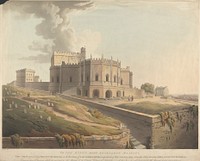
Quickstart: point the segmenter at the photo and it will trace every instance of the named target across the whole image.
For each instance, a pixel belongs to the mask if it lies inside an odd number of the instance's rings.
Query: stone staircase
[[[144,145],[133,137],[134,136],[130,136],[130,140],[134,146],[134,149],[146,149],[146,146]]]

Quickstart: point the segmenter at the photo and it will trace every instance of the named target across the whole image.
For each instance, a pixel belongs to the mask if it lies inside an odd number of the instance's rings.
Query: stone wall
[[[189,112],[189,108],[184,109],[177,111],[174,111],[172,114],[175,120],[174,127],[172,127],[172,133],[169,127],[166,123],[164,127],[161,121],[161,117],[158,115],[148,115],[146,114],[119,108],[109,105],[101,103],[94,102],[91,100],[86,100],[79,98],[75,98],[61,95],[61,97],[66,98],[69,100],[78,102],[83,104],[90,108],[98,109],[99,111],[120,121],[124,123],[130,131],[131,135],[139,141],[148,148],[163,149],[194,149],[198,148],[198,117],[193,117],[193,113]],[[176,116],[177,112],[182,116],[181,122]],[[187,131],[188,122],[190,124]]]
[[[77,87],[83,97],[84,96],[93,97],[93,91],[90,89],[99,89],[99,98],[105,98],[105,94],[106,90],[111,90],[110,87],[114,88],[112,89],[118,88],[121,92],[125,91],[125,95],[121,94],[121,96],[126,96],[133,95],[131,89],[132,91],[132,73],[129,68],[121,68],[121,64],[117,61],[104,59],[92,59],[82,60],[81,62],[77,63],[64,62],[60,65],[52,66],[50,68],[50,79],[49,90],[52,92],[61,92],[59,93],[66,92],[72,88]],[[116,91],[112,91],[112,96],[116,97]],[[61,61],[59,57],[57,61]]]
[[[133,88],[133,94],[134,98],[142,98],[146,96],[145,92],[143,92],[145,91],[137,88]]]
[[[110,136],[101,136],[95,135],[89,136],[85,136],[85,146],[83,147],[76,146],[74,147],[71,146],[67,148],[71,148],[76,149],[82,148],[89,149],[125,149],[127,141],[129,140],[129,134],[127,133],[122,133],[122,134]],[[39,149],[43,148],[54,149],[58,149],[59,147],[55,137],[21,137],[24,143],[22,148],[35,148]],[[16,148],[11,144],[11,140],[10,137],[4,137],[3,140],[3,148]]]
[[[26,82],[25,84],[25,88],[35,89],[47,91],[49,90],[49,82]]]
[[[186,109],[184,110],[173,112],[172,115],[174,119],[175,120],[174,125],[170,131],[170,126],[166,124],[164,125],[162,124],[160,115],[154,118],[153,119],[152,130],[152,134],[153,148],[160,149],[175,149],[173,148],[180,149],[193,149],[198,148],[198,116],[193,116],[193,114]],[[178,118],[177,116],[177,112],[178,112],[179,118],[181,115],[182,119]]]
[[[70,96],[60,95],[62,97],[67,99],[68,100],[74,101],[78,103],[80,103],[92,109],[96,109],[105,114],[106,115],[107,115],[121,121],[124,125],[125,124],[130,131],[131,135],[144,145],[146,145],[147,139],[150,135],[151,137],[152,130],[151,132],[152,119],[153,118],[148,115],[120,108],[106,104],[95,102],[97,101],[87,100],[80,98]]]

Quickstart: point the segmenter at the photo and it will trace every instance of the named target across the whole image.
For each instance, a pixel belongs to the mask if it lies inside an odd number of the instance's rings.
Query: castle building
[[[16,78],[15,85],[21,87],[33,89],[43,90],[48,91],[49,89],[49,82],[43,82],[39,81],[39,76],[35,75],[35,71],[32,69],[28,69],[24,68],[24,69],[17,70],[16,73]]]
[[[34,82],[38,80],[39,78],[39,76],[35,76],[35,71],[31,69],[27,69],[26,68],[19,70],[16,71],[16,85],[18,86],[25,87],[25,83],[28,82]]]
[[[131,72],[129,67],[123,68],[121,66],[121,62],[111,59],[99,58],[95,58],[89,57],[91,58],[86,59],[86,49],[82,47],[80,52],[76,53],[72,53],[54,52],[51,59],[50,75],[49,90],[54,93],[56,92],[63,93],[68,93],[72,95],[78,95],[93,98],[101,98],[122,97],[126,97],[132,95],[133,89],[133,73]]]

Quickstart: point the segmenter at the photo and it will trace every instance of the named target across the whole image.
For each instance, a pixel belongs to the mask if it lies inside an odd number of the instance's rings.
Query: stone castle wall
[[[25,84],[25,88],[35,89],[47,91],[49,90],[49,82],[26,82]]]
[[[172,115],[175,120],[174,125],[170,131],[168,124],[162,125],[162,120],[160,115],[149,115],[132,111],[129,112],[123,109],[114,109],[117,107],[108,107],[108,105],[102,106],[95,106],[91,101],[91,105],[95,108],[109,116],[109,115],[119,120],[122,118],[123,122],[127,127],[130,131],[134,138],[135,138],[148,148],[163,149],[198,149],[198,115],[194,116],[193,112],[189,112],[189,107],[179,110],[172,112]],[[182,119],[181,120],[177,118],[177,111],[180,117],[181,115]]]
[[[69,63],[78,63],[82,60],[84,60],[86,55],[85,50],[85,48],[81,48],[80,54],[79,52],[75,53],[76,52],[72,53],[74,52],[63,52],[55,51],[53,55],[52,54],[51,62],[51,66],[58,66],[62,64],[62,62],[65,62],[66,64]]]
[[[108,90],[112,90],[112,97],[120,97],[115,93],[118,91],[121,93],[120,96],[127,96],[131,95],[132,90],[132,72],[127,68],[121,70],[121,63],[117,61],[105,59],[101,58],[102,59],[90,59],[84,60],[78,63],[67,63],[63,62],[61,66],[50,66],[50,80],[51,80],[49,88],[50,92],[68,92],[65,90],[70,90],[77,87],[77,94],[84,96],[93,97],[93,90],[98,90],[98,97],[105,98],[105,92]]]
[[[166,124],[162,125],[160,116],[153,118],[152,127],[152,133],[153,147],[157,149],[162,148],[162,149],[166,149],[171,148],[169,149],[178,148],[190,149],[193,148],[198,148],[198,116],[194,117],[192,113],[187,110],[189,109],[178,110],[178,115],[182,117],[182,119],[178,119],[177,117],[177,113],[173,111],[173,116],[175,119],[174,125],[170,131],[170,127]]]
[[[129,138],[129,133],[125,132],[122,133],[118,135],[113,135],[109,136],[105,135],[98,135],[84,136],[86,144],[84,146],[84,150],[85,149],[125,149],[126,143],[128,142]],[[22,148],[35,148],[39,149],[44,148],[58,149],[60,148],[58,142],[57,142],[55,137],[21,137],[24,143]],[[3,148],[16,148],[11,144],[11,140],[10,137],[3,137],[2,141],[3,143]],[[70,146],[67,148],[75,149],[73,148],[79,149],[83,148],[83,147],[75,146]]]

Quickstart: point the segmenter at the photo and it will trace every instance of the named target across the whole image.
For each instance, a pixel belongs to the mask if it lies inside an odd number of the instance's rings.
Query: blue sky
[[[198,70],[199,66],[198,59],[198,19],[197,4],[193,2],[165,3],[149,3],[145,2],[141,3],[114,3],[104,3],[94,2],[93,6],[83,10],[74,9],[66,13],[69,22],[70,34],[70,41],[71,49],[78,51],[81,46],[86,46],[87,50],[87,58],[91,54],[95,57],[101,57],[102,53],[107,58],[113,57],[114,60],[120,59],[123,66],[130,66],[134,74],[134,85],[139,88],[142,83],[149,82],[159,86],[168,86],[171,93],[198,93]],[[11,67],[4,70],[5,73],[10,72],[9,76],[3,77],[3,82],[8,82],[15,79],[15,70],[21,68],[27,67],[35,69],[36,71],[44,81],[48,81],[49,77],[49,65],[48,60],[51,54],[44,58],[46,61],[40,63],[36,58],[42,54],[48,54],[37,50],[30,50],[29,46],[34,42],[39,42],[43,44],[47,43],[51,45],[53,41],[45,39],[40,35],[36,34],[36,26],[41,23],[43,19],[32,14],[27,18],[21,18],[17,8],[14,12],[10,10],[6,11],[5,20],[9,25],[5,34],[6,39],[4,43],[6,44],[4,48],[6,54],[4,58],[7,62],[5,65]],[[32,56],[36,56],[32,61],[19,59]],[[54,8],[49,11],[56,11],[55,6]],[[66,49],[61,47],[60,51]]]

